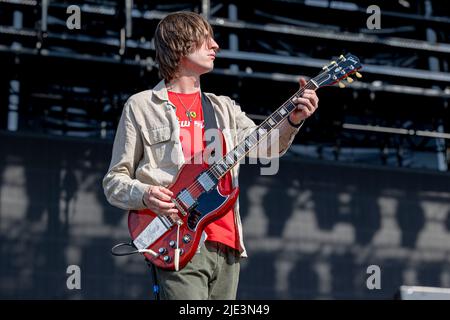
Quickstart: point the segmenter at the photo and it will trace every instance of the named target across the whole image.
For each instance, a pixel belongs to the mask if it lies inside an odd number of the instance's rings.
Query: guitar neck
[[[302,96],[305,89],[317,90],[319,86],[312,78],[304,87],[299,90],[269,116],[258,126],[241,142],[218,161],[211,165],[208,171],[218,180],[221,178],[249,153],[258,146],[260,142],[270,135],[271,132],[275,129],[294,111],[296,107],[292,100]]]

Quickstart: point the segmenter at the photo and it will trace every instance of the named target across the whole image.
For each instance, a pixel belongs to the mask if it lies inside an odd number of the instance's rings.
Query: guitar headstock
[[[344,89],[345,85],[342,80],[346,79],[348,83],[352,83],[354,80],[349,76],[353,74],[358,78],[361,78],[362,76],[358,71],[363,67],[357,57],[349,53],[345,56],[341,55],[338,59],[332,61],[330,64],[323,67],[324,71],[313,79],[316,83],[318,87],[330,86],[338,82],[339,86]]]

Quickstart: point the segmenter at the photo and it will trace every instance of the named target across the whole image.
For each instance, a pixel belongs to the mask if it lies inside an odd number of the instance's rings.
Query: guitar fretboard
[[[304,87],[299,90],[258,126],[241,142],[218,161],[212,165],[207,172],[216,179],[218,180],[226,174],[230,170],[254,148],[276,128],[294,111],[296,107],[292,100],[302,96],[305,89],[317,90],[318,86],[314,80],[310,80]]]

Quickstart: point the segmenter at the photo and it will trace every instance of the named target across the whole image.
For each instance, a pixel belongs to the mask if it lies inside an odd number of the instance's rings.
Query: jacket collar
[[[163,78],[153,89],[153,94],[158,98],[163,101],[169,101],[168,97],[167,88],[166,88],[164,79]]]

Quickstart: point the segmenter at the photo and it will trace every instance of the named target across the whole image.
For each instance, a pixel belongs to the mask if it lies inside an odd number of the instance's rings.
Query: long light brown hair
[[[156,61],[159,66],[159,75],[168,82],[176,78],[179,65],[181,59],[201,47],[205,40],[207,41],[213,37],[213,29],[204,17],[196,13],[183,11],[172,13],[168,15],[160,21],[156,29],[154,39],[156,54]]]

